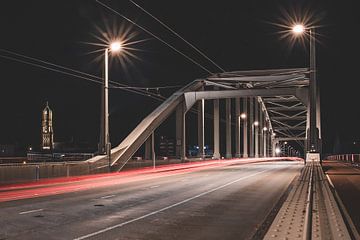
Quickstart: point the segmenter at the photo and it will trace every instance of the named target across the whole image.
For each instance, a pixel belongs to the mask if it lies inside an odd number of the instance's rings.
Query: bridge
[[[106,45],[104,79],[65,67],[54,68],[55,64],[49,63],[22,55],[22,61],[8,56],[2,57],[23,63],[30,59],[32,66],[37,66],[70,75],[102,84],[104,98],[100,131],[99,154],[86,160],[56,162],[5,164],[0,165],[0,240],[9,239],[195,239],[360,239],[360,209],[359,172],[360,156],[352,154],[329,156],[323,156],[322,149],[320,95],[315,62],[315,27],[309,27],[310,63],[308,68],[295,68],[223,71],[218,73],[212,73],[192,59],[135,22],[125,18],[130,22],[168,46],[208,72],[207,76],[194,80],[178,90],[162,102],[147,116],[116,146],[111,147],[109,134],[117,136],[116,132],[109,132],[108,95],[109,82],[108,75],[108,54],[111,49]],[[157,158],[155,134],[164,123],[173,120],[175,140],[175,157],[167,160]],[[198,152],[196,158],[187,153],[188,142],[197,142]],[[197,118],[196,134],[188,134],[192,123],[188,119],[190,114]],[[123,17],[121,14],[100,1],[95,1],[112,12]],[[205,144],[209,142],[213,152],[210,157],[205,151]],[[298,33],[305,30],[303,26],[296,25]],[[141,152],[143,161],[134,160]],[[115,42],[117,50],[121,49],[121,42]],[[195,48],[201,54],[222,70],[219,66]],[[179,37],[194,49],[192,45],[175,33]],[[174,33],[166,24],[161,25]],[[132,92],[137,92],[131,88],[126,88]],[[127,87],[119,83],[118,87]]]
[[[105,152],[88,160],[71,165],[35,165],[36,183],[0,185],[0,205],[7,218],[0,220],[3,229],[0,233],[0,238],[52,238],[57,237],[69,239],[248,239],[359,239],[357,217],[347,211],[348,203],[344,193],[338,194],[336,186],[322,169],[319,91],[312,87],[312,68],[283,69],[236,71],[214,74],[202,79],[197,79],[174,93],[139,123],[137,127],[117,146],[113,147],[108,156]],[[156,159],[154,133],[161,124],[172,116],[175,116],[176,150],[177,163],[145,168],[125,169],[134,155],[143,145],[146,159],[159,163]],[[186,141],[192,136],[186,136],[187,121],[186,115],[195,113],[197,117],[197,139],[199,150],[197,158],[192,160],[186,153]],[[212,131],[213,155],[209,160],[205,155],[205,131]],[[286,143],[297,147],[297,151],[286,152],[289,155],[279,155],[279,146]],[[26,172],[31,168],[31,164],[25,167],[13,166],[10,172]],[[220,134],[225,134],[225,149],[220,149]],[[66,171],[65,178],[46,179],[46,177],[63,176],[55,173]],[[213,129],[205,128],[205,121],[212,121]],[[220,123],[225,123],[225,133],[220,132]],[[211,105],[212,112],[205,112],[205,105]],[[334,156],[327,159],[350,159]],[[88,173],[103,173],[93,175]]]
[[[310,155],[319,154],[315,157],[320,160],[321,138],[321,131],[320,106],[318,92],[314,93],[309,82],[311,71],[306,68],[256,70],[250,71],[237,71],[214,74],[203,79],[198,79],[178,90],[151,113],[117,146],[111,150],[110,160],[100,156],[88,161],[92,162],[101,161],[108,161],[114,171],[123,168],[140,147],[145,143],[145,159],[151,159],[155,157],[152,134],[166,119],[175,114],[176,128],[176,157],[183,160],[187,159],[186,152],[186,116],[191,109],[196,112],[198,120],[197,131],[197,138],[199,149],[199,157],[204,158],[205,134],[204,123],[206,119],[205,104],[212,104],[213,110],[210,117],[213,123],[212,136],[214,159],[220,158],[220,108],[219,101],[225,98],[225,111],[226,141],[225,158],[229,159],[235,157],[261,157],[276,156],[276,150],[282,142],[293,142],[301,149],[307,159]],[[313,94],[317,96],[315,101],[310,101]],[[232,124],[235,124],[235,132],[232,131]],[[317,114],[311,114],[312,110]],[[231,143],[235,138],[235,144]]]

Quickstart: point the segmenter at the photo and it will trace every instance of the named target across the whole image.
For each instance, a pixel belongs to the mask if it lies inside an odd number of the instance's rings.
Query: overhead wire
[[[168,43],[161,38],[156,35],[129,18],[107,5],[98,0],[95,1],[105,8],[118,15],[126,20],[139,28],[145,32],[161,42],[173,50],[187,59],[205,71],[210,74],[214,74],[211,71],[196,61],[192,58],[182,52],[176,48],[172,45]]]
[[[82,78],[85,80],[89,80],[98,83],[103,84],[103,78],[87,73],[57,64],[56,64],[36,58],[32,57],[12,51],[5,49],[0,49],[0,51],[17,56],[18,57],[26,58],[39,63],[48,65],[62,69],[67,71],[74,72],[74,73],[69,73],[64,71],[56,70],[48,68],[50,67],[45,67],[42,65],[36,63],[32,63],[27,61],[22,60],[7,56],[1,55],[1,57],[6,58],[10,60],[16,61],[34,66],[43,68],[45,69],[54,71],[73,76]],[[183,87],[181,85],[159,86],[152,87],[148,87],[128,86],[128,85],[112,81],[108,81],[111,83],[119,86],[115,88],[122,89],[147,90],[152,90],[152,89],[156,90],[161,89],[170,89]],[[96,79],[97,79],[101,81],[96,81],[93,79],[86,78],[88,77],[95,78]],[[82,74],[79,76],[79,75],[73,74],[75,73],[80,74]],[[83,75],[88,76],[86,77],[80,76]]]
[[[226,72],[226,70],[225,70],[214,61],[211,59],[204,53],[198,48],[188,41],[175,31],[162,21],[148,11],[138,4],[132,0],[129,0],[130,2],[142,11],[151,17],[159,23],[169,31],[175,35],[183,41],[192,48],[209,61],[215,66],[219,69],[224,72]]]
[[[104,80],[100,77],[63,66],[46,61],[34,58],[21,54],[13,52],[8,50],[0,49],[0,51],[6,52],[10,54],[13,54],[18,57],[22,57],[36,62],[31,62],[26,60],[0,54],[0,57],[6,59],[37,67],[59,73],[67,75],[85,80],[102,85]],[[159,101],[163,101],[166,97],[160,96],[157,92],[156,94],[148,91],[153,89],[155,90],[169,88],[175,88],[181,86],[171,86],[149,87],[133,87],[110,80],[109,81],[110,85],[111,83],[111,88],[123,89],[123,90],[134,93],[149,97]],[[61,69],[55,69],[59,67]]]

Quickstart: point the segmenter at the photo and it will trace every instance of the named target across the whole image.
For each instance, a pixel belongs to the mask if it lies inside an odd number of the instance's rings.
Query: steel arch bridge
[[[219,99],[225,99],[226,145],[226,158],[237,157],[254,157],[275,156],[275,148],[280,141],[297,141],[304,149],[305,154],[311,152],[311,148],[315,143],[317,149],[321,149],[321,136],[319,88],[312,91],[310,81],[311,71],[307,68],[294,68],[290,69],[255,70],[226,72],[211,75],[203,79],[197,79],[174,93],[138,124],[136,128],[117,146],[111,150],[109,165],[115,169],[120,170],[144,143],[146,155],[151,156],[151,146],[153,142],[152,134],[170,115],[176,112],[176,156],[181,159],[186,159],[186,138],[185,134],[186,124],[185,117],[187,113],[193,106],[197,104],[198,124],[198,143],[200,151],[199,156],[204,157],[204,106],[207,101],[212,102],[213,108],[214,158],[220,158],[219,107]],[[231,115],[233,105],[235,109],[235,150],[233,155],[232,146]],[[317,138],[312,143],[309,137],[311,132],[315,130]],[[95,161],[104,160],[106,156],[98,156],[88,161]],[[311,116],[311,112],[311,108],[315,108],[316,116]],[[316,94],[316,101],[311,101],[311,94]],[[311,117],[315,118],[314,124],[310,124]],[[242,135],[239,128],[243,128]]]

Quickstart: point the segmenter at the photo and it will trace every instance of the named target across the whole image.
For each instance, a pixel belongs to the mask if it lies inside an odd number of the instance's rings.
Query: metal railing
[[[355,164],[360,164],[360,154],[339,154],[337,155],[331,155],[326,157],[327,160],[343,161],[344,162]]]

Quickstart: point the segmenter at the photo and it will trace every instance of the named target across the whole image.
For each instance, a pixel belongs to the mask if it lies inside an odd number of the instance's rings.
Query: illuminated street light
[[[121,42],[117,41],[116,41],[110,44],[110,50],[113,52],[117,52],[121,51],[122,47],[122,46]]]
[[[300,24],[297,24],[293,26],[292,31],[296,34],[302,34],[305,30],[305,29],[304,25]]]
[[[267,131],[268,129],[269,128],[265,127],[264,126],[263,131]]]
[[[109,168],[111,163],[110,159],[111,147],[109,132],[109,122],[108,101],[108,87],[109,89],[108,82],[108,63],[109,53],[110,51],[116,53],[116,52],[120,52],[122,48],[122,46],[121,42],[117,41],[110,43],[110,45],[106,48],[105,49],[105,61],[104,88],[104,95],[103,93],[104,101],[103,99],[104,105],[104,112],[103,110],[104,116],[103,115],[104,123],[104,136],[103,134],[104,147],[103,152],[108,156],[109,162]]]
[[[276,147],[275,152],[276,154],[280,154],[281,153],[281,149],[278,147]]]
[[[246,119],[247,115],[244,113],[243,112],[240,116],[241,119]]]
[[[257,121],[256,121],[252,124],[257,127],[258,125],[259,127],[259,122]]]
[[[310,60],[310,76],[309,91],[310,99],[309,97],[310,107],[310,116],[309,133],[310,131],[309,137],[310,141],[308,141],[308,148],[310,152],[319,152],[320,147],[319,136],[319,129],[317,129],[317,92],[316,69],[316,54],[315,45],[316,41],[315,36],[316,36],[315,31],[315,26],[308,27],[301,24],[297,24],[292,27],[292,32],[297,36],[302,35],[307,31],[309,36]]]

